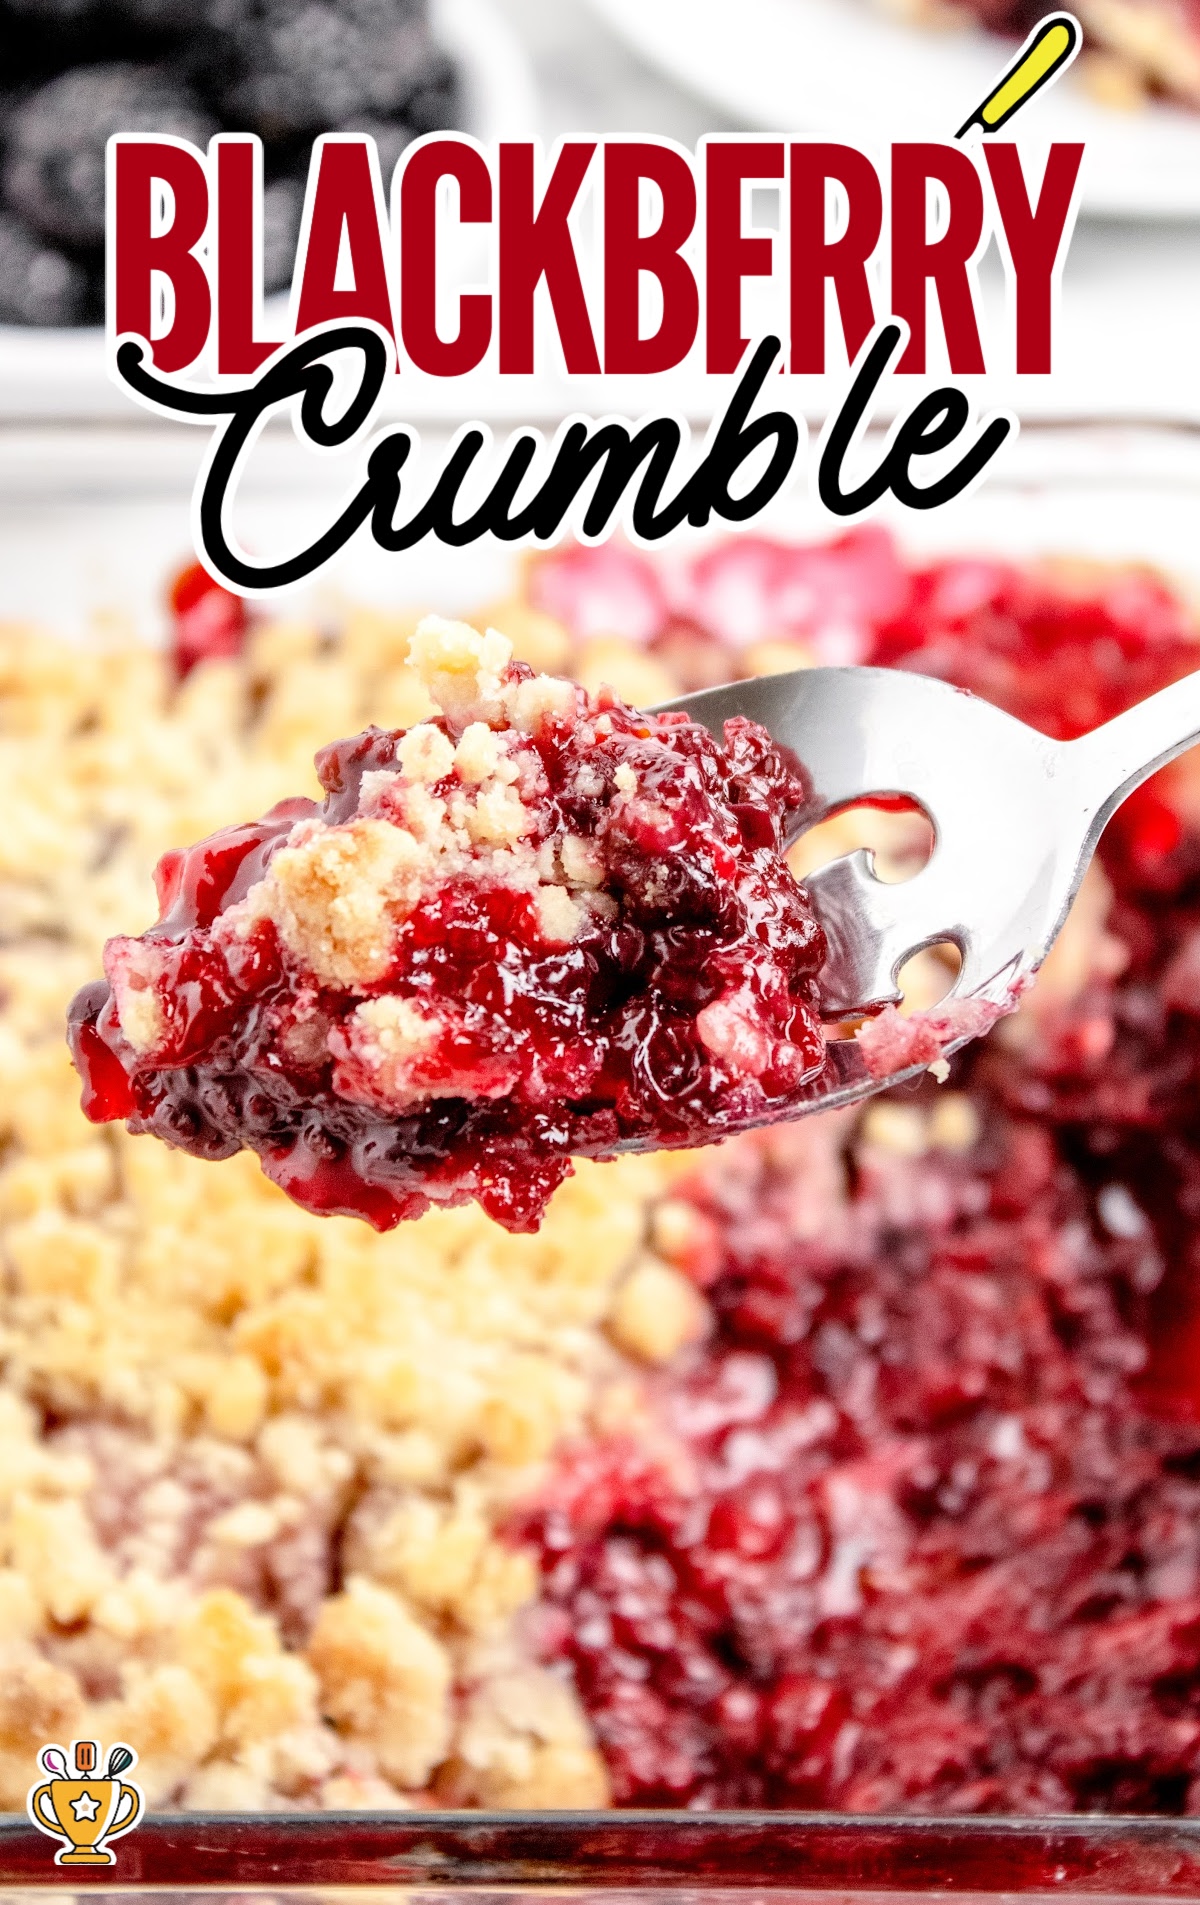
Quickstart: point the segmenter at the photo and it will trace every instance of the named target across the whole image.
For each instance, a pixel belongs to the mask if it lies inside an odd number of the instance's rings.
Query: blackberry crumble
[[[428,620],[416,633],[409,658],[442,714],[403,732],[374,729],[326,748],[317,759],[326,802],[286,801],[257,823],[231,829],[159,863],[160,922],[140,939],[113,938],[105,950],[106,981],[83,989],[71,1011],[72,1050],[84,1080],[84,1111],[98,1121],[120,1117],[202,1158],[221,1159],[248,1145],[270,1177],[310,1211],[359,1215],[380,1229],[471,1196],[508,1229],[533,1230],[575,1155],[608,1156],[631,1143],[678,1147],[717,1138],[787,1100],[825,1061],[816,985],[825,939],[779,849],[805,790],[762,729],[742,718],[727,722],[723,746],[683,713],[640,715],[603,688],[597,695],[514,662],[504,636]]]
[[[409,727],[434,711],[407,658],[412,620],[354,608],[336,625],[255,619],[194,580],[179,589],[175,653],[67,646],[38,631],[0,629],[0,742],[10,799],[0,858],[6,936],[0,944],[0,1469],[13,1485],[0,1493],[0,1798],[16,1811],[47,1736],[131,1739],[150,1804],[214,1809],[711,1804],[718,1795],[869,1810],[1197,1811],[1200,1725],[1200,1309],[1196,1297],[1200,781],[1192,754],[1138,793],[1113,824],[1060,942],[1018,1014],[954,1063],[949,1084],[733,1141],[709,1158],[666,1153],[578,1165],[533,1237],[508,1235],[472,1204],[383,1233],[297,1209],[244,1152],[216,1165],[83,1117],[61,1033],[66,1004],[114,934],[138,935],[153,915],[150,870],[163,853],[298,791],[329,732]],[[730,675],[848,659],[935,670],[1059,734],[1078,732],[1200,663],[1195,612],[1162,578],[1136,568],[957,559],[912,566],[879,531],[860,530],[815,548],[742,537],[668,570],[628,550],[554,551],[484,616],[529,664],[646,703]],[[913,846],[898,815],[876,817],[900,860]],[[828,850],[864,844],[844,814]]]

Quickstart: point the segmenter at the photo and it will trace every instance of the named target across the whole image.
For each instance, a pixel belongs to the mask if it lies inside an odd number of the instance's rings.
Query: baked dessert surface
[[[1131,802],[1026,1008],[939,1088],[725,1145],[710,1154],[580,1163],[533,1238],[508,1234],[473,1207],[433,1212],[388,1234],[296,1209],[244,1153],[213,1165],[82,1117],[61,1026],[113,934],[139,935],[155,915],[150,871],[164,852],[308,790],[312,756],[333,734],[407,727],[433,710],[407,660],[412,622],[353,612],[335,629],[199,617],[200,597],[185,610],[189,671],[124,643],[81,653],[27,630],[4,633],[0,713],[9,820],[0,838],[2,1239],[0,1802],[19,1807],[44,1740],[92,1733],[136,1744],[150,1803],[221,1807],[781,1803],[877,1810],[1190,1810],[1200,1754],[1200,1437],[1194,1301],[1200,797],[1187,759]],[[957,560],[914,571],[873,531],[808,551],[739,538],[672,575],[621,549],[561,552],[529,568],[520,595],[483,615],[531,666],[646,704],[729,673],[855,659],[933,668],[1060,733],[1079,732],[1196,663],[1192,611],[1153,576]],[[883,823],[897,865],[921,850],[904,818]],[[848,815],[827,851],[861,839]],[[228,652],[205,661],[206,625]]]

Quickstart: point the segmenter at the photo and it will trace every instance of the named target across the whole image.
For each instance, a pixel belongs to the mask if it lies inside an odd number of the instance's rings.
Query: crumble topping
[[[414,634],[407,658],[437,707],[441,709],[454,733],[459,734],[474,721],[489,726],[502,720],[505,712],[501,686],[512,658],[512,644],[499,632],[491,628],[481,635],[467,624],[427,617]]]
[[[384,976],[391,961],[394,923],[412,910],[437,857],[435,848],[406,831],[379,819],[364,818],[340,828],[325,828],[318,822],[301,822],[273,858],[268,875],[247,894],[243,911],[226,922],[226,929],[246,937],[258,920],[272,921],[286,949],[322,982],[341,989],[370,984]],[[118,1018],[121,1013],[121,993],[116,993]]]
[[[247,934],[259,919],[273,922],[287,951],[325,984],[343,988],[370,986],[384,977],[394,959],[394,929],[439,881],[464,873],[477,849],[495,849],[486,872],[517,890],[531,890],[550,939],[571,940],[583,916],[540,889],[535,855],[516,851],[535,823],[514,782],[541,780],[536,761],[513,759],[507,734],[493,732],[487,721],[504,719],[525,682],[500,683],[511,661],[511,644],[494,630],[482,636],[466,625],[427,618],[413,636],[408,656],[415,673],[445,717],[451,731],[425,722],[397,737],[392,768],[377,767],[362,777],[364,816],[336,826],[316,819],[300,822],[272,857],[267,873],[221,921],[221,930]],[[537,704],[537,721],[525,701],[525,726],[531,730],[552,710],[562,711],[564,693],[574,712],[575,692],[569,683],[556,682]],[[138,1019],[130,1042],[142,1053],[154,1049]],[[129,993],[117,990],[117,1011],[123,1026],[122,1001]]]
[[[117,934],[137,957],[115,960],[125,1021],[147,1051],[168,1032],[142,932],[154,909],[151,869],[178,839],[211,833],[299,791],[319,793],[310,762],[334,725],[350,731],[378,708],[421,722],[432,707],[407,657],[414,624],[361,613],[347,618],[334,655],[319,628],[283,622],[253,629],[243,659],[201,662],[178,687],[168,658],[139,649],[73,650],[38,630],[0,629],[0,766],[14,798],[0,842],[0,1575],[0,1807],[18,1811],[47,1738],[131,1738],[151,1805],[225,1809],[408,1807],[433,1803],[603,1804],[608,1778],[576,1695],[537,1661],[520,1629],[538,1589],[533,1558],[503,1539],[502,1520],[562,1435],[586,1424],[594,1397],[626,1364],[603,1327],[615,1294],[644,1245],[648,1208],[671,1167],[651,1157],[578,1167],[534,1238],[513,1239],[473,1209],[433,1214],[393,1236],[298,1210],[245,1155],[210,1164],[84,1118],[60,1031],[67,1002]],[[357,1007],[382,1065],[415,1064],[423,1020],[378,996]],[[316,995],[299,1003],[287,1035],[300,1063],[327,1052],[331,1028]],[[505,758],[469,723],[454,748],[468,786],[508,773]]]
[[[118,1118],[204,1157],[254,1149],[268,1174],[308,1209],[359,1215],[380,1228],[471,1196],[511,1229],[532,1229],[574,1155],[604,1156],[627,1144],[683,1145],[726,1135],[787,1098],[825,1062],[816,986],[825,940],[779,848],[804,787],[760,727],[731,720],[723,746],[684,715],[641,716],[605,690],[596,696],[518,665],[504,635],[429,618],[413,634],[408,660],[441,714],[400,733],[374,729],[320,751],[324,805],[293,802],[166,860],[158,871],[162,918],[139,942],[119,935],[105,948],[106,985],[84,989],[72,1010],[72,1039],[90,1117]]]
[[[409,782],[432,784],[446,778],[457,765],[457,751],[449,737],[441,730],[430,725],[420,725],[408,731],[397,744],[396,757],[400,771]],[[381,796],[392,778],[382,771],[373,780],[372,793],[377,787]],[[480,782],[494,772],[494,764],[471,778]],[[483,724],[473,724],[485,734],[491,733]]]
[[[410,664],[447,721],[449,731],[425,721],[396,738],[393,768],[376,768],[362,775],[360,808],[368,816],[337,825],[302,820],[273,855],[266,875],[220,921],[220,931],[247,935],[258,920],[272,920],[288,952],[325,984],[345,988],[369,986],[383,978],[394,960],[395,929],[437,883],[466,874],[485,851],[484,877],[531,895],[544,939],[565,945],[577,936],[589,914],[563,890],[552,849],[522,847],[537,825],[515,782],[537,794],[546,790],[541,761],[527,749],[515,752],[512,731],[495,732],[487,719],[513,719],[514,728],[533,734],[545,720],[575,714],[577,692],[569,681],[501,680],[513,653],[506,637],[429,617],[420,625],[409,647]],[[114,986],[122,1028],[126,1000],[135,1014],[131,1045],[144,1054],[162,1039],[163,1017],[153,1006]],[[587,870],[579,885],[598,886],[604,881],[603,857],[580,842],[573,859]],[[630,769],[621,764],[613,779],[627,793],[637,786]],[[593,910],[605,914],[611,909],[602,899]],[[126,963],[131,955],[123,946],[116,957]]]
[[[986,1046],[953,1062],[954,1083],[730,1144],[694,1171],[665,1155],[578,1167],[534,1236],[510,1237],[473,1208],[433,1212],[391,1235],[300,1211],[243,1155],[212,1164],[83,1117],[61,1036],[63,1011],[113,935],[138,935],[154,913],[150,869],[172,847],[317,786],[310,759],[332,731],[424,721],[434,710],[407,658],[412,622],[355,610],[336,633],[294,621],[251,628],[242,658],[200,662],[179,687],[166,660],[139,650],[77,651],[33,631],[0,630],[0,767],[11,796],[0,856],[0,1805],[18,1811],[47,1738],[129,1738],[152,1805],[252,1809],[709,1803],[718,1786],[773,1803],[914,1811],[1194,1811],[1200,1802],[1195,1281],[1197,932],[1194,786],[1172,769],[1118,815],[1050,993],[1044,979]],[[609,568],[564,551],[529,567],[531,598],[564,573],[591,596],[575,623],[514,600],[488,616],[527,661],[580,676],[603,645],[603,679],[636,699],[639,669],[666,697],[731,671],[715,567],[734,556],[745,669],[823,659],[826,629],[864,658],[943,671],[1056,732],[1078,732],[1196,665],[1194,619],[1156,579],[1120,569],[1063,582],[991,561],[906,570],[874,531],[811,551],[737,544],[709,555],[695,599],[668,605],[654,564],[625,563],[649,607],[618,619],[595,595]],[[288,1035],[300,1057],[326,1050],[330,1027],[316,996],[297,1001]],[[556,855],[569,891],[593,885],[592,839],[567,828]]]

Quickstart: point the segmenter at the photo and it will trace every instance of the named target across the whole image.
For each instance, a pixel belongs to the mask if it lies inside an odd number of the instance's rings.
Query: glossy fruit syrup
[[[881,1100],[858,1121],[824,1117],[741,1140],[696,1172],[656,1245],[702,1286],[712,1315],[709,1338],[653,1379],[637,1413],[570,1449],[511,1531],[542,1556],[541,1649],[578,1683],[622,1805],[830,1807],[858,1812],[1200,1812],[1200,821],[1195,764],[1185,759],[1126,805],[1102,846],[1101,918],[1067,985],[1046,973],[1018,1018],[955,1060],[951,1083]],[[645,617],[647,648],[705,657],[729,602],[744,626],[959,680],[1054,734],[1078,733],[1200,663],[1193,617],[1159,580],[1135,573],[1027,574],[1006,563],[959,561],[908,573],[884,539],[862,532],[818,553],[741,542]],[[581,564],[541,584],[587,604],[589,577]]]
[[[815,987],[825,942],[779,846],[805,790],[761,728],[735,719],[721,744],[682,714],[638,715],[605,690],[594,696],[509,661],[507,642],[450,624],[428,624],[424,676],[445,712],[408,733],[374,730],[328,747],[317,760],[325,802],[288,801],[263,818],[165,857],[158,869],[160,921],[141,938],[109,941],[105,979],[82,990],[71,1009],[71,1041],[90,1118],[124,1120],[202,1158],[255,1149],[267,1174],[309,1210],[358,1215],[380,1228],[471,1196],[509,1229],[532,1230],[575,1154],[607,1155],[623,1144],[686,1145],[725,1133],[786,1099],[825,1062]]]

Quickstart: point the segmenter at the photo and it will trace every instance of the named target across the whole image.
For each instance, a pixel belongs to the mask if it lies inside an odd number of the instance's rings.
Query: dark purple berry
[[[80,322],[87,315],[88,281],[83,266],[50,247],[11,216],[0,211],[0,323],[39,326],[65,326]]]
[[[414,136],[409,123],[396,120],[384,120],[361,115],[340,126],[337,130],[370,136],[374,140],[377,150],[385,196],[389,193],[392,179],[397,163]]]
[[[286,289],[290,284],[294,267],[303,206],[304,190],[300,182],[289,177],[268,184],[265,189],[263,207],[263,286],[267,294]]]
[[[102,244],[105,228],[105,155],[107,140],[113,133],[142,131],[173,134],[203,148],[216,128],[194,96],[162,69],[121,63],[77,68],[62,74],[27,97],[10,115],[2,186],[7,205],[43,237],[73,246]]]
[[[427,80],[432,44],[423,15],[406,0],[253,0],[216,0],[216,27],[209,85],[228,123],[260,132],[267,141],[278,144],[365,118],[407,118],[407,103]]]
[[[461,123],[462,111],[461,87],[457,67],[450,56],[431,42],[427,49],[426,58],[403,108],[403,116],[414,135],[457,127]]]

